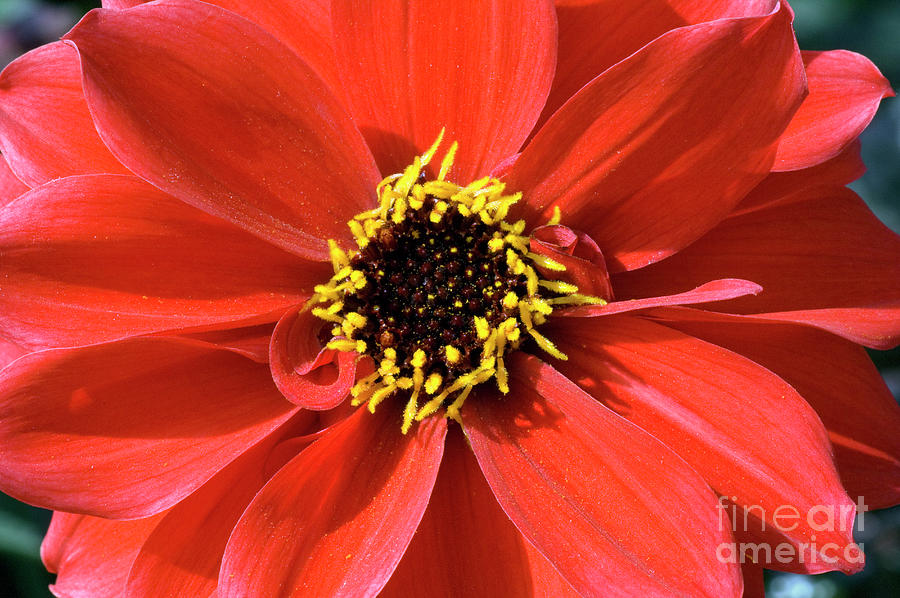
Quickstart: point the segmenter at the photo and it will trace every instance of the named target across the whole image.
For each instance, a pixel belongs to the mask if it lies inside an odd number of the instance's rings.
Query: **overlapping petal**
[[[280,320],[273,333],[270,345],[269,357],[273,378],[280,391],[292,402],[306,409],[325,410],[334,408],[345,399],[354,383],[357,369],[357,354],[325,348],[319,338],[319,333],[322,328],[330,325],[298,306],[287,312]]]
[[[7,161],[0,156],[0,208],[15,199],[20,195],[29,190],[29,187],[22,182],[11,170]]]
[[[216,589],[219,569],[226,544],[234,526],[249,503],[283,461],[270,468],[269,463],[277,446],[283,445],[286,438],[313,431],[316,417],[308,412],[300,412],[278,430],[243,454],[165,515],[144,542],[131,567],[124,596],[208,596]],[[311,442],[309,438],[290,438],[304,442],[291,442],[291,457]],[[286,453],[282,453],[280,457],[289,458]]]
[[[381,179],[367,146],[343,108],[314,70],[282,43],[251,22],[213,5],[183,0],[163,0],[124,11],[103,9],[92,11],[65,37],[80,51],[84,91],[101,138],[130,170],[178,198],[233,223],[299,256],[327,260],[326,238],[348,239],[347,218],[373,205],[375,184]]]
[[[886,508],[900,503],[900,419],[900,408],[863,349],[852,343],[810,327],[684,309],[655,311],[652,316],[663,319],[665,324],[744,355],[775,373],[791,385],[814,408],[828,430],[841,480],[851,498],[861,497],[870,508]]]
[[[777,139],[806,93],[802,61],[792,33],[790,10],[784,5],[770,15],[700,24],[670,32],[594,79],[546,123],[520,155],[507,178],[510,187],[524,192],[525,210],[535,223],[550,217],[554,205],[599,243],[611,272],[639,268],[674,253],[702,235],[728,213],[769,171]]]
[[[195,341],[166,338],[140,338],[76,349],[49,350],[24,356],[0,372],[0,440],[4,448],[0,461],[0,489],[16,498],[53,509],[113,518],[143,517],[158,513],[189,495],[221,469],[276,428],[290,415],[294,407],[282,398],[272,382],[267,366]]]
[[[412,158],[427,149],[445,126],[448,139],[459,141],[460,149],[450,179],[463,182],[477,179],[490,172],[500,160],[518,151],[530,132],[542,108],[553,77],[556,57],[556,20],[551,0],[384,0],[376,3],[365,0],[336,0],[331,6],[339,68],[353,116],[369,143],[384,175],[402,171]]]
[[[55,42],[38,48],[24,55],[7,66],[0,75],[0,147],[16,175],[29,186],[34,187],[59,177],[97,173],[128,173],[127,169],[112,156],[96,132],[83,95],[77,51],[61,42]]]
[[[642,270],[621,275],[613,281],[619,297],[643,297],[670,293],[682,285],[697,284],[715,277],[732,276],[753,280],[764,288],[759,296],[711,305],[711,309],[730,313],[763,314],[767,318],[812,324],[872,348],[890,348],[900,342],[900,237],[885,227],[853,192],[843,187],[825,186],[797,186],[769,202],[750,206],[728,218],[700,240],[671,258]]]
[[[835,156],[858,136],[871,121],[882,99],[894,95],[888,82],[868,59],[856,53],[840,50],[826,52],[802,52],[809,85],[809,94],[783,134],[779,144],[774,169],[782,171],[811,167]]]
[[[89,344],[149,332],[204,326],[223,326],[247,320],[274,321],[291,306],[303,301],[314,285],[331,270],[323,265],[304,261],[178,201],[135,177],[112,175],[95,175],[60,179],[31,191],[0,211],[0,273],[4,280],[0,304],[0,331],[11,340],[33,349]]]
[[[374,596],[381,590],[398,563],[422,517],[438,473],[447,426],[443,419],[431,418],[406,436],[399,433],[401,419],[396,411],[384,407],[372,415],[362,408],[334,427],[285,466],[266,484],[245,512],[228,542],[219,579],[218,595],[224,598],[253,595],[304,596]]]
[[[729,527],[720,525],[717,500],[704,481],[695,471],[656,439],[604,407],[547,364],[518,352],[510,357],[510,394],[502,398],[488,395],[467,403],[462,413],[464,428],[481,468],[501,506],[523,535],[541,551],[582,596],[739,596],[741,592],[740,569],[715,559],[717,545],[732,541]]]
[[[56,582],[49,587],[54,595],[66,598],[91,598],[121,596],[124,590],[128,572],[142,545],[165,514],[160,514],[147,518],[128,521],[119,521],[69,513],[55,512],[41,549],[42,558],[48,570],[57,574]]]
[[[801,550],[817,550],[831,542],[842,549],[851,544],[854,506],[842,486],[831,460],[831,449],[825,429],[816,414],[791,386],[764,368],[739,355],[665,327],[633,317],[623,316],[592,320],[567,320],[554,323],[552,338],[570,358],[559,365],[560,370],[603,403],[667,445],[689,463],[719,493],[751,513],[747,527],[743,526],[742,510],[737,531],[756,534],[775,546],[786,540]],[[830,563],[804,553],[806,571],[815,572],[837,568],[855,572],[862,565],[842,556]],[[793,525],[779,526],[775,513],[786,504],[799,514]],[[835,526],[819,526],[806,515],[816,516],[819,508],[833,510]]]
[[[544,122],[582,87],[608,68],[636,51],[648,42],[672,29],[718,19],[758,16],[770,13],[777,4],[776,0],[755,0],[736,2],[729,0],[657,0],[629,4],[625,10],[621,3],[604,0],[555,0],[559,26],[559,51],[556,77],[540,122]]]
[[[450,596],[563,596],[572,588],[548,565],[548,570],[534,568],[527,543],[497,503],[459,429],[454,426],[449,432],[439,473],[428,507],[411,543],[380,597],[432,597],[437,587]],[[545,559],[538,552],[537,559]]]

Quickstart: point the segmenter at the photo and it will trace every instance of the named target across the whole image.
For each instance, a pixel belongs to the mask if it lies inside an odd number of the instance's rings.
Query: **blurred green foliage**
[[[810,50],[849,49],[870,57],[895,86],[900,85],[900,0],[794,0],[790,3],[797,13],[795,25],[802,48]],[[900,595],[900,507],[866,515],[866,530],[856,538],[865,545],[867,568],[853,577],[835,573],[811,577],[776,574],[767,575],[768,594],[773,598],[894,598]],[[47,585],[53,577],[44,570],[39,557],[40,541],[49,521],[49,513],[23,504],[0,494],[0,598],[44,598],[49,596]],[[863,136],[863,157],[870,170],[865,177],[851,186],[872,206],[883,222],[900,232],[900,101],[887,100]],[[0,0],[0,49],[11,58],[33,45],[49,41],[60,35],[84,13],[99,3],[87,1]],[[900,394],[900,350],[871,354],[896,395]]]

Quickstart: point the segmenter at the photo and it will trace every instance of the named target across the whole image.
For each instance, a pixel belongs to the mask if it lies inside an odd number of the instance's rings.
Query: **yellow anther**
[[[539,284],[539,280],[537,275],[533,268],[529,266],[526,269],[525,273],[526,277],[527,291],[529,296],[533,296],[537,294]]]
[[[485,317],[475,316],[474,321],[478,338],[482,340],[487,339],[490,334],[490,327]]]
[[[380,389],[378,391],[374,392],[368,402],[368,409],[371,413],[375,413],[375,407],[385,399],[396,391],[396,385],[391,385]]]
[[[553,205],[553,212],[551,218],[547,221],[547,225],[558,225],[561,221],[561,211],[558,205]]]
[[[460,410],[471,391],[473,386],[469,385],[464,388],[451,405],[447,407],[447,416],[455,420],[459,423],[461,423]]]
[[[351,231],[358,245],[361,249],[366,247],[369,243],[369,239],[362,225],[357,220],[351,220],[348,224]]]
[[[345,315],[346,320],[355,328],[360,329],[366,326],[367,322],[366,318],[360,314],[356,312],[350,312]]]
[[[442,376],[437,373],[430,374],[425,383],[425,390],[428,394],[432,395],[439,389],[442,382]]]
[[[326,310],[320,307],[312,308],[312,314],[317,317],[321,319],[339,324],[343,324],[343,319],[336,315],[330,313]]]
[[[333,339],[327,343],[326,348],[349,352],[355,351],[356,347],[355,341],[344,339]]]
[[[491,252],[498,252],[502,250],[505,245],[505,241],[501,238],[493,238],[488,241],[488,247]]]
[[[415,416],[418,410],[417,403],[418,390],[416,390],[409,399],[404,410],[403,417],[403,423],[400,431],[405,435],[409,430],[415,418]]]
[[[529,305],[531,310],[538,313],[549,316],[553,312],[553,308],[547,301],[542,298],[535,297],[530,300]]]
[[[420,161],[422,166],[426,165],[431,161],[442,141],[445,133],[445,127],[442,128],[436,140],[422,156]],[[451,147],[451,151],[455,154],[455,149],[452,147],[457,145],[455,141]],[[444,160],[445,162],[447,159],[446,154]],[[452,155],[450,160],[452,164]]]
[[[333,267],[335,273],[339,272],[341,269],[349,265],[349,259],[347,255],[337,244],[334,240],[329,239],[328,241],[330,257]]]
[[[507,394],[509,392],[508,379],[508,373],[505,367],[504,361],[502,357],[498,357],[497,362],[496,374],[498,387],[503,394]]]
[[[396,361],[397,357],[396,351],[394,348],[390,347],[386,348],[383,352],[384,357],[390,360],[395,361]]]
[[[528,252],[526,257],[539,266],[546,269],[554,271],[565,271],[566,267],[562,264],[546,256],[532,252]]]
[[[415,368],[421,368],[425,366],[426,360],[426,356],[425,352],[421,349],[417,349],[414,353],[411,361],[411,365]]]
[[[461,358],[461,354],[460,351],[451,345],[445,345],[445,353],[447,361],[452,364],[455,364],[459,362]]]
[[[440,170],[437,179],[439,181],[443,181],[451,168],[458,148],[458,143],[454,141],[442,161]]]
[[[606,305],[607,301],[599,297],[576,294],[553,298],[547,300],[547,303],[554,305]]]
[[[395,202],[393,208],[393,212],[391,217],[392,221],[396,224],[400,224],[405,219],[407,204],[407,200],[403,197],[399,197]]]
[[[535,340],[540,348],[554,357],[564,361],[569,358],[562,352],[548,339],[535,330],[531,328],[528,332]]]
[[[519,299],[517,295],[513,292],[509,290],[504,297],[502,303],[505,308],[510,309],[514,309],[518,304]]]

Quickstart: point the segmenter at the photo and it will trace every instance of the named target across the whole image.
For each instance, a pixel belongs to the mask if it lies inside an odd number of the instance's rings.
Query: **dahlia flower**
[[[58,596],[736,596],[761,593],[762,567],[808,573],[861,570],[864,556],[851,535],[856,510],[900,503],[900,411],[861,346],[885,349],[900,343],[900,242],[845,185],[863,173],[856,139],[891,88],[869,60],[847,51],[799,52],[786,2],[541,0],[275,1],[111,0],[85,16],[64,38],[21,56],[0,74],[0,148],[3,154],[0,260],[0,490],[55,513],[41,552]]]

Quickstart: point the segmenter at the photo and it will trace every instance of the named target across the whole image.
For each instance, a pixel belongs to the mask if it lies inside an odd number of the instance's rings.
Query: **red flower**
[[[800,572],[858,571],[863,561],[851,538],[855,496],[876,508],[900,503],[900,412],[860,345],[884,349],[900,343],[900,243],[844,185],[862,174],[856,138],[891,88],[866,58],[847,52],[799,53],[784,2],[668,2],[636,7],[613,2],[518,0],[267,2],[163,0],[145,5],[119,0],[89,14],[63,40],[20,57],[0,75],[0,145],[11,172],[2,172],[0,335],[0,446],[0,489],[20,499],[57,511],[42,550],[59,596],[502,595],[659,595],[736,596],[759,588],[761,567],[737,562],[753,546],[760,565]],[[431,165],[395,179],[442,131],[460,144],[450,173]]]

